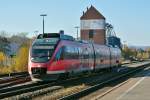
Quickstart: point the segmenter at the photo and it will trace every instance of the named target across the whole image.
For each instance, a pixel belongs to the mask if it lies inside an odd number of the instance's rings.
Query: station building
[[[105,23],[105,18],[95,7],[91,6],[89,9],[88,7],[86,12],[83,12],[83,14],[80,18],[80,35],[82,40],[86,40],[88,41],[90,40],[94,42],[95,43],[104,45],[105,43],[106,45],[106,38],[105,25],[106,21]]]

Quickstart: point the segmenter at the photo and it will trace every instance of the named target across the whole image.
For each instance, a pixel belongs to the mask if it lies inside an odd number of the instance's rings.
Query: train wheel
[[[109,67],[107,70],[108,72],[112,72],[113,67]]]
[[[69,73],[63,73],[61,74],[60,74],[58,79],[64,80],[68,78],[69,77]]]

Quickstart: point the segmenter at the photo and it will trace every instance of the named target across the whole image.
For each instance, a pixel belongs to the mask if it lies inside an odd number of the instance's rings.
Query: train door
[[[88,49],[89,53],[89,66],[92,71],[94,68],[95,63],[94,58],[95,55],[93,54],[95,54],[93,48],[92,44],[89,45],[89,51]]]
[[[108,47],[109,49],[109,53],[108,57],[109,61],[109,67],[112,67],[111,61],[112,57],[111,49],[112,48]]]
[[[95,55],[96,63],[95,68],[98,69],[106,68],[107,66],[107,53],[108,53],[106,48],[102,46],[99,46],[95,47]]]
[[[82,51],[83,59],[83,70],[89,70],[90,69],[89,64],[89,55],[88,48],[86,47],[84,47]]]
[[[94,47],[95,53],[95,70],[100,69],[102,66],[102,62],[101,64],[102,60],[102,56],[101,53],[102,55],[101,49],[97,46]]]
[[[96,53],[95,48],[93,43],[91,43],[91,53],[93,61],[93,70],[95,70],[96,64]]]
[[[113,48],[110,48],[111,54],[111,61],[110,59],[111,63],[111,67],[115,66],[115,53]]]
[[[104,63],[103,64],[103,68],[107,68],[110,67],[110,52],[109,47],[105,47],[107,46],[103,47],[103,53],[104,51],[103,55]]]
[[[78,48],[79,52],[79,55],[80,65],[81,70],[84,64],[83,53],[82,54],[83,51],[81,47]]]
[[[105,61],[104,57],[105,55],[105,51],[103,47],[100,47],[98,53],[98,57],[99,65],[100,69],[105,67]]]

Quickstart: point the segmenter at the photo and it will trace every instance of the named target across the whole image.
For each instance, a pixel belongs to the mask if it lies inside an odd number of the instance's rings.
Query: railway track
[[[81,91],[67,95],[61,98],[58,99],[63,100],[68,100],[75,99],[79,99],[90,94],[91,93],[103,88],[112,85],[110,86],[115,85],[119,83],[121,83],[121,84],[117,86],[120,86],[126,83],[127,82],[126,80],[128,79],[136,73],[139,72],[145,68],[149,66],[150,66],[150,63],[148,63],[137,67],[136,69],[128,71],[127,73],[122,74],[118,76],[116,76],[108,80],[106,80],[102,82],[88,87],[81,90]],[[100,97],[105,95],[111,91],[113,89],[109,89],[112,87],[110,87],[106,89],[110,90],[101,95],[94,99],[100,98]],[[116,86],[115,88],[117,88]]]
[[[70,84],[74,84],[72,85],[67,85],[67,83],[63,83],[65,84],[64,88],[60,89],[56,91],[51,92],[51,93],[46,92],[43,94],[47,94],[47,96],[44,96],[46,97],[41,96],[43,100],[46,99],[44,100],[51,99],[53,100],[58,99],[63,99],[60,97],[64,96],[69,95],[78,91],[79,93],[79,91],[84,89],[90,86],[94,86],[95,84],[100,83],[107,80],[111,78],[113,78],[119,75],[122,75],[122,73],[116,74],[110,74],[108,75],[103,73],[103,76],[101,73],[101,77],[97,78],[99,77],[88,77],[88,79],[84,79],[82,78],[79,80],[74,81],[70,81]],[[69,98],[69,100],[72,99],[79,99],[77,98],[72,97],[74,98]],[[140,64],[137,66],[141,67],[142,65]],[[37,98],[35,98],[35,100],[41,98],[39,97]],[[32,97],[29,99],[33,99]],[[135,69],[130,69],[133,70]],[[125,71],[124,74],[126,73]],[[101,78],[104,77],[106,78]],[[38,96],[40,95],[39,93]],[[108,77],[105,77],[106,76]]]
[[[22,78],[27,77],[30,75],[26,72],[21,72],[23,73],[19,72],[21,73],[12,73],[8,74],[0,75],[0,84],[2,84],[13,81],[17,80],[18,78]]]
[[[28,75],[28,77],[24,77],[16,79],[9,81],[11,80],[7,81],[6,79],[5,83],[1,84],[0,83],[0,88],[10,87],[11,86],[23,83],[31,81],[31,79]]]
[[[56,81],[48,83],[42,83],[44,82],[36,83],[32,83],[25,85],[24,84],[22,85],[9,88],[1,89],[0,91],[1,95],[0,93],[0,98],[3,97],[1,98],[12,96],[15,94],[16,95],[21,93],[32,92],[36,90],[44,89],[48,88],[48,91],[52,91],[58,89],[64,88],[64,86],[60,86],[65,83],[70,83],[71,81],[75,81],[80,78],[78,77],[74,78],[73,78],[66,80]],[[24,94],[23,96],[20,96],[20,98],[24,98]],[[84,76],[84,77],[88,78],[90,76]],[[41,93],[40,94],[41,96]]]
[[[21,84],[17,86],[10,87],[2,89],[0,89],[0,99],[12,96],[20,94],[27,92],[31,92],[42,88],[48,87],[53,85],[55,83],[36,83],[30,82],[26,84]]]
[[[20,76],[25,75],[29,75],[28,72],[18,72],[16,73],[3,74],[0,74],[0,79],[12,77],[18,76],[22,75]]]
[[[16,86],[6,88],[2,89],[0,89],[0,99],[1,99],[8,97],[17,99],[16,98],[16,97],[22,99],[30,99],[39,95],[42,95],[46,93],[51,92],[62,89],[67,86],[69,85],[67,84],[72,84],[76,81],[78,80],[82,80],[83,78],[87,78],[90,76],[88,75],[84,75],[86,76],[82,77],[82,79],[79,77],[77,77],[65,80],[51,82],[49,83],[40,82],[38,83],[31,82],[28,84],[24,84]],[[99,76],[100,74],[98,73],[96,74],[92,74],[91,77],[94,76]],[[14,95],[18,95],[19,96],[14,96]],[[103,74],[102,72],[101,74]]]
[[[32,99],[37,97],[37,99],[40,95],[42,96],[44,94],[48,94],[50,96],[54,96],[47,99],[69,99],[76,98],[76,96],[74,95],[80,94],[81,96],[82,92],[80,91],[86,91],[91,90],[86,88],[94,87],[97,83],[101,83],[101,86],[99,87],[102,87],[102,83],[100,82],[103,82],[103,85],[107,83],[104,82],[109,79],[122,74],[122,72],[118,73],[115,72],[110,74],[106,73],[102,73],[89,76],[89,75],[82,77],[74,78],[66,80],[59,81],[55,82],[47,83],[33,83],[20,85],[12,87],[0,89],[0,99],[2,99],[8,97],[11,99],[13,98],[16,99],[16,98],[23,99]],[[69,91],[69,93],[63,94],[58,96],[54,94],[56,93],[59,94],[61,90],[63,92]],[[140,63],[138,68],[144,69],[142,68],[145,68],[140,66],[146,65],[145,64],[141,65]],[[130,69],[132,70],[136,69],[134,68]],[[123,72],[124,74],[127,72]],[[149,63],[146,64],[147,66]],[[75,92],[74,93],[74,94],[71,93]],[[60,97],[64,96],[63,97],[63,98]],[[66,90],[69,89],[71,90]],[[80,97],[79,95],[78,97]],[[106,76],[108,77],[105,77]]]
[[[17,84],[24,83],[30,81],[31,81],[31,79],[28,73],[21,73],[23,74],[20,73],[18,74],[16,74],[9,77],[4,77],[0,79],[0,88],[2,88],[15,85]]]
[[[0,85],[3,84],[10,82],[15,81],[19,79],[21,79],[29,77],[30,76],[16,76],[18,77],[13,77],[2,79],[0,79]]]

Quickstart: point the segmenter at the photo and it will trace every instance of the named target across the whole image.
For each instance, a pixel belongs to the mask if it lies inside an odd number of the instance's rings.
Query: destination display
[[[37,39],[35,42],[35,44],[56,44],[58,42],[59,38],[47,38],[45,39]]]
[[[33,49],[54,49],[54,46],[33,46]]]

